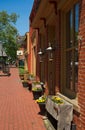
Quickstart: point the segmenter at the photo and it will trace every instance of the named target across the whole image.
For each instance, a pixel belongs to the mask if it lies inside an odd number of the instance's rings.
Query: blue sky
[[[8,14],[15,13],[18,15],[19,15],[19,17],[16,23],[16,25],[15,25],[18,30],[20,35],[25,35],[25,33],[29,31],[29,17],[32,7],[34,0],[2,0],[0,3],[0,12],[4,10],[7,11]]]

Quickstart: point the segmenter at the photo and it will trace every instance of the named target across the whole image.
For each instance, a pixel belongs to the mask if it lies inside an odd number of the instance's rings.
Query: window
[[[64,51],[65,57],[65,71],[64,69],[65,77],[65,89],[63,90],[65,95],[66,95],[70,98],[74,98],[76,94],[77,90],[78,76],[78,41],[77,39],[78,35],[79,19],[79,3],[76,3],[66,14],[66,46]]]

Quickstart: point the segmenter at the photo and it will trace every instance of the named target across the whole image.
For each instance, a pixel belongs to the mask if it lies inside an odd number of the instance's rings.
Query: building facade
[[[36,66],[37,52],[37,43],[36,38],[37,40],[36,36],[37,38],[36,34],[36,30],[35,30],[30,27],[29,36],[29,54],[28,61],[29,69],[29,73],[34,75],[35,77],[36,75]]]
[[[30,27],[37,31],[36,54],[36,74],[40,80],[46,84],[46,92],[51,95],[54,95],[58,93],[66,100],[73,104],[74,112],[73,122],[76,124],[76,130],[84,130],[85,128],[85,86],[84,88],[85,82],[84,83],[85,75],[85,51],[84,53],[85,47],[85,25],[84,27],[85,22],[84,17],[85,11],[84,6],[85,8],[85,0],[55,0],[34,0],[34,2],[31,13],[30,14]]]
[[[18,36],[16,40],[17,40],[17,44],[19,44],[19,49],[17,51],[17,65],[20,66],[24,66],[25,55],[24,54],[24,44],[26,44],[26,40],[25,42],[26,37],[24,36]]]
[[[24,50],[24,58],[25,56],[24,63],[24,67],[25,71],[28,71],[29,73],[28,66],[28,62],[29,50],[29,33],[28,31],[25,35],[26,38],[25,39],[24,46],[23,44]]]

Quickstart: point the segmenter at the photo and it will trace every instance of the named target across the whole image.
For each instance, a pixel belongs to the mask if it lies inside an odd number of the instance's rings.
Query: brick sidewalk
[[[42,117],[39,113],[39,109],[38,105],[33,98],[32,93],[27,90],[24,88],[23,87],[20,79],[18,75],[18,69],[16,68],[12,68],[11,71],[11,76],[0,76],[0,130],[46,130],[46,128],[43,121]]]

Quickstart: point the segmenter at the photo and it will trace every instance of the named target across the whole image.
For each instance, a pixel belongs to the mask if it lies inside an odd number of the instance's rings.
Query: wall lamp
[[[43,55],[43,52],[41,51],[41,47],[40,50],[38,53],[38,55]]]
[[[43,62],[42,57],[44,53],[42,51],[40,47],[40,51],[38,53],[40,62]]]
[[[53,51],[57,48],[55,47],[49,42],[49,45],[46,49],[46,50],[48,53],[48,57],[49,61],[52,61],[53,59]]]
[[[46,53],[48,53],[48,57],[49,61],[52,61],[53,59],[53,53],[57,47],[57,46],[54,45],[49,42],[49,45],[43,52],[40,47],[40,51],[38,53],[40,61],[41,62],[43,62],[43,57],[44,53],[48,52]]]
[[[46,51],[52,51],[53,49],[52,44],[50,42],[49,45],[46,49]]]
[[[50,51],[52,51],[54,49],[50,46],[45,50]]]

